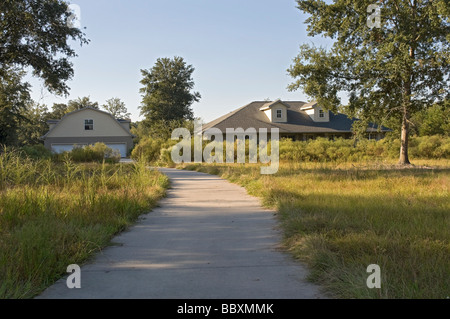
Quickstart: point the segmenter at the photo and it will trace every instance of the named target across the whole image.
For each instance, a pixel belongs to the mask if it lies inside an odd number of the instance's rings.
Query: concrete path
[[[111,298],[220,299],[283,299],[322,298],[317,287],[305,282],[306,270],[289,256],[279,250],[280,234],[277,230],[273,211],[261,208],[259,200],[248,195],[243,188],[211,175],[196,172],[171,169],[160,169],[170,177],[172,185],[167,197],[161,201],[160,206],[145,216],[142,221],[113,240],[117,245],[106,248],[89,263],[81,268],[81,289],[68,289],[63,278],[37,298]]]

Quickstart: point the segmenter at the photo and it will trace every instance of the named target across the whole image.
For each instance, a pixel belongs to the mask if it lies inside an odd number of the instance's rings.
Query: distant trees
[[[116,118],[130,119],[131,115],[126,108],[124,101],[123,103],[120,98],[110,98],[112,99],[108,99],[104,105],[101,105],[103,109],[111,114]]]
[[[52,111],[50,116],[54,119],[61,119],[65,114],[78,110],[82,109],[86,107],[90,107],[95,109],[99,109],[99,105],[98,102],[95,102],[91,101],[89,96],[85,97],[79,97],[73,100],[68,100],[70,101],[66,104],[62,103],[57,103],[53,104]]]
[[[72,112],[78,110],[88,107],[96,109],[99,109],[99,105],[98,102],[95,102],[91,101],[89,96],[85,97],[78,97],[78,98],[74,100],[70,100],[67,105],[68,112]]]
[[[0,144],[8,144],[6,145],[16,144],[18,140],[17,132],[20,126],[26,119],[25,115],[24,115],[31,100],[29,92],[29,85],[26,83],[22,83],[23,72],[12,68],[3,69],[0,78]]]
[[[17,131],[18,145],[36,145],[42,143],[41,137],[47,133],[49,128],[48,129],[47,121],[51,118],[51,114],[48,110],[47,106],[39,104],[32,102],[30,104],[22,115],[26,118],[21,122],[20,129]]]
[[[412,116],[413,130],[417,135],[422,136],[439,135],[443,135],[450,136],[450,100],[446,100],[443,104],[435,104],[425,110],[421,110]]]

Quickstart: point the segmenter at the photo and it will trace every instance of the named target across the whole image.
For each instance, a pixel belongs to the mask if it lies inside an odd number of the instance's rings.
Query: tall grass
[[[449,162],[445,160],[446,168],[428,169],[398,169],[385,164],[366,167],[362,165],[322,163],[284,163],[277,174],[271,176],[259,174],[259,165],[191,165],[186,168],[219,175],[246,187],[250,194],[261,197],[264,205],[277,209],[285,237],[284,242],[287,250],[310,266],[312,281],[321,284],[333,297],[350,298],[447,298],[450,294],[450,200],[449,196],[450,176]],[[370,264],[378,264],[381,268],[382,289],[370,289],[365,285],[369,274],[365,271]]]
[[[65,273],[66,267],[70,264],[81,264],[94,253],[106,246],[114,235],[124,230],[136,220],[138,216],[150,210],[163,195],[168,183],[167,178],[156,171],[151,171],[143,164],[75,164],[67,156],[63,163],[55,163],[50,160],[33,160],[4,149],[0,154],[0,298],[29,298],[35,296]]]

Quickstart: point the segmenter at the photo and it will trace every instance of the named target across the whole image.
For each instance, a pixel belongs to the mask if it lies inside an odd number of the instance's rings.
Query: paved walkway
[[[277,248],[280,238],[273,211],[262,209],[257,198],[249,196],[243,188],[211,175],[196,172],[171,169],[160,169],[170,177],[172,185],[167,197],[161,201],[160,206],[144,217],[142,221],[113,240],[117,245],[106,248],[89,263],[81,268],[81,289],[67,289],[66,279],[62,279],[43,293],[39,298],[122,298],[213,299],[238,299],[249,298],[254,299],[277,298],[284,299],[321,298],[317,287],[304,281],[306,270]]]

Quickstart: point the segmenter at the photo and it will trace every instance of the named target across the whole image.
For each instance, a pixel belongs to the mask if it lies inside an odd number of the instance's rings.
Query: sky
[[[74,78],[67,83],[71,89],[68,97],[54,96],[43,88],[42,80],[30,79],[33,89],[32,96],[34,100],[51,108],[54,103],[65,103],[78,97],[88,96],[101,105],[108,99],[118,96],[125,104],[133,121],[141,120],[139,107],[142,99],[140,92],[142,76],[141,69],[151,69],[158,58],[179,56],[195,68],[193,75],[195,88],[202,96],[200,101],[192,105],[194,116],[208,122],[253,101],[279,98],[285,100],[310,101],[302,91],[289,92],[287,86],[294,80],[287,74],[287,70],[298,53],[301,44],[306,43],[329,46],[330,42],[326,39],[308,37],[304,21],[307,17],[296,6],[296,0],[103,0],[74,0],[69,2],[78,6],[80,10],[79,21],[90,43],[81,47],[78,42],[70,42],[79,56],[71,60],[74,66]]]

